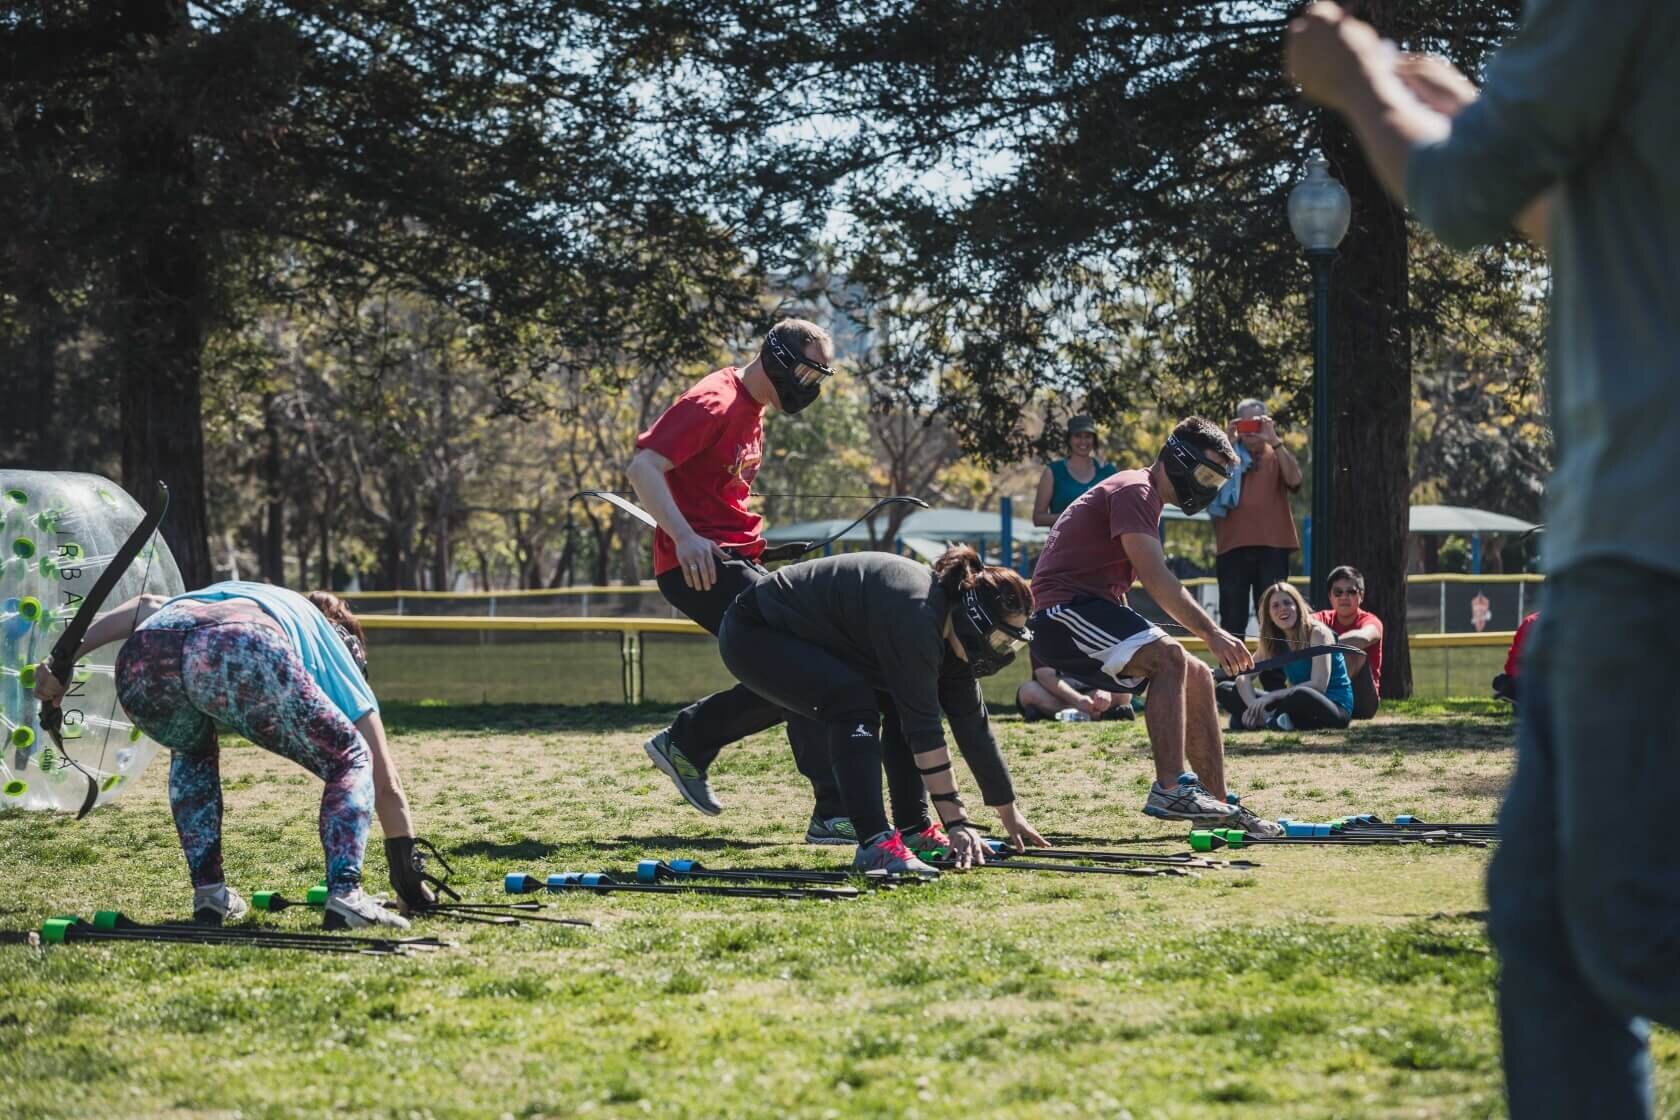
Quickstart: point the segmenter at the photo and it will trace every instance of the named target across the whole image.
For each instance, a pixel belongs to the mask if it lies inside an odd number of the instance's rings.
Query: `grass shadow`
[[[604,732],[655,729],[669,724],[679,709],[670,706],[650,704],[634,705],[607,703],[580,705],[542,704],[463,704],[424,702],[382,702],[381,715],[386,726],[394,735],[432,731],[531,732]]]

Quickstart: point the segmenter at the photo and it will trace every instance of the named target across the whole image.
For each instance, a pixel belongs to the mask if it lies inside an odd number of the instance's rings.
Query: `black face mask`
[[[1175,437],[1170,437],[1166,444],[1161,459],[1167,476],[1177,496],[1177,505],[1187,515],[1192,515],[1208,506],[1231,476],[1231,468]]]
[[[982,584],[961,593],[951,612],[953,631],[967,656],[967,672],[977,679],[995,674],[1012,663],[1018,650],[1031,640],[1031,631],[1013,626],[1004,621],[1006,613],[996,593]]]
[[[822,381],[834,373],[834,369],[803,356],[773,332],[766,336],[761,365],[775,390],[783,413],[794,414],[806,408],[820,396]]]

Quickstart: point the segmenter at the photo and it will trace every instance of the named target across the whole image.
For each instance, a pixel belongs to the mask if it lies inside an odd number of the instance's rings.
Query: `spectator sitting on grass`
[[[1538,617],[1538,612],[1533,612],[1523,619],[1515,633],[1509,649],[1503,672],[1497,675],[1492,682],[1495,699],[1504,699],[1515,705],[1518,700],[1518,680],[1522,648],[1526,642],[1531,629]]]
[[[1112,719],[1133,720],[1130,692],[1109,690],[1096,683],[1074,675],[1060,674],[1054,669],[1043,665],[1034,659],[1032,678],[1020,685],[1016,695],[1017,708],[1026,723],[1054,717],[1062,711],[1071,708],[1094,720]]]
[[[1345,655],[1354,695],[1352,717],[1361,720],[1373,718],[1379,706],[1384,629],[1380,618],[1362,607],[1366,581],[1357,568],[1343,564],[1330,572],[1326,589],[1332,606],[1315,614],[1315,619],[1328,627],[1339,644],[1356,646],[1364,650],[1363,654],[1350,653]]]
[[[1231,730],[1267,728],[1286,731],[1346,728],[1350,720],[1354,697],[1343,653],[1335,651],[1305,660],[1288,663],[1282,670],[1287,682],[1282,689],[1256,691],[1251,674],[1241,674],[1233,682],[1221,682],[1216,689],[1223,707],[1232,714]],[[1261,595],[1258,659],[1262,661],[1310,646],[1335,644],[1335,638],[1328,626],[1309,615],[1307,603],[1297,588],[1286,582],[1277,582]]]

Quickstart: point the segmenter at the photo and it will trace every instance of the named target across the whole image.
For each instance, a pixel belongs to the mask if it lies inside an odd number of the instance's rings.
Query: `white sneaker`
[[[194,888],[193,921],[198,924],[216,926],[239,921],[249,912],[246,902],[237,892],[223,883]]]
[[[329,896],[323,915],[323,928],[330,930],[357,929],[372,926],[382,926],[406,930],[410,925],[407,919],[385,907],[381,902],[358,888],[347,894]]]

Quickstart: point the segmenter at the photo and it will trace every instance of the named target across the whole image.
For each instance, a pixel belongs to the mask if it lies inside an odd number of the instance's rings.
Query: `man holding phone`
[[[1227,431],[1238,457],[1237,469],[1207,510],[1215,525],[1220,625],[1225,630],[1240,637],[1246,633],[1250,608],[1267,587],[1288,578],[1291,553],[1300,548],[1288,495],[1301,486],[1303,476],[1299,463],[1282,443],[1262,401],[1249,398],[1240,403]]]

